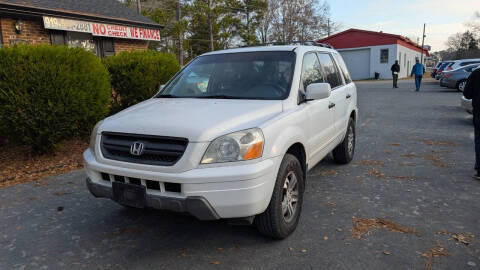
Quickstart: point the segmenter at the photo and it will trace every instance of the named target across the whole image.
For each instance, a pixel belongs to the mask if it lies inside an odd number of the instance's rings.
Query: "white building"
[[[399,35],[355,29],[350,29],[318,41],[332,45],[343,57],[353,79],[356,80],[374,78],[377,71],[380,74],[379,79],[392,79],[391,66],[394,64],[395,60],[399,60],[400,69],[399,78],[403,78],[409,76],[416,59],[421,59],[422,50],[421,46],[406,38]],[[429,55],[428,50],[423,50],[423,59],[424,63]]]

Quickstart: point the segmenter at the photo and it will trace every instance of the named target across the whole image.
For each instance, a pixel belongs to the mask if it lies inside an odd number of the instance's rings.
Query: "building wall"
[[[389,44],[391,45],[386,45],[363,47],[358,48],[342,49],[337,49],[341,53],[347,51],[357,51],[359,52],[365,49],[370,49],[370,61],[363,63],[354,63],[355,67],[351,66],[351,67],[346,66],[350,69],[357,68],[363,68],[368,69],[369,78],[355,78],[358,79],[363,79],[374,78],[376,72],[380,73],[380,79],[391,79],[392,77],[390,68],[396,59],[396,44]],[[382,49],[389,49],[388,59],[388,63],[380,63],[380,53]]]
[[[20,34],[16,34],[14,25],[16,21],[15,19],[5,18],[0,18],[0,26],[2,38],[3,45],[12,45],[17,42],[17,43],[40,44],[50,44],[50,36],[47,30],[43,26],[43,22],[41,19],[37,20],[22,20],[23,24],[22,30]]]
[[[146,50],[148,47],[148,41],[140,40],[119,39],[115,39],[114,42],[115,49],[115,53],[119,53],[123,51],[142,50]]]
[[[399,76],[400,78],[404,78],[410,76],[410,73],[412,68],[415,63],[415,59],[417,58],[420,60],[421,56],[421,52],[419,52],[403,46],[398,44],[397,49],[397,60],[400,54],[401,55],[401,59],[399,61],[401,72],[400,70]],[[426,58],[424,54],[424,63],[426,60]]]

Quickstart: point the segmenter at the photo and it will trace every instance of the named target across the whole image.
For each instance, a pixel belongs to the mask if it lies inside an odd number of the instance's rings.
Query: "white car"
[[[349,163],[354,155],[357,112],[357,90],[339,53],[325,46],[291,45],[242,48],[207,53],[196,58],[171,79],[156,96],[109,117],[97,124],[92,133],[90,146],[83,154],[87,176],[87,185],[93,196],[109,198],[125,206],[142,208],[147,207],[189,213],[201,220],[230,219],[255,222],[260,232],[274,238],[283,239],[295,230],[301,212],[307,172],[332,151],[335,160],[341,164]]]
[[[448,70],[447,71],[455,70],[466,66],[469,65],[476,64],[480,64],[480,58],[476,58],[474,59],[467,59],[455,60],[452,64],[448,66]]]

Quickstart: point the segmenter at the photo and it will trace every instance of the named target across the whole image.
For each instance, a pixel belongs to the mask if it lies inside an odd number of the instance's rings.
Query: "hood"
[[[105,119],[99,128],[99,132],[105,131],[140,134],[188,138],[190,142],[205,142],[210,141],[222,135],[241,130],[256,127],[267,120],[282,112],[282,100],[244,100],[177,98],[152,98],[129,108]]]

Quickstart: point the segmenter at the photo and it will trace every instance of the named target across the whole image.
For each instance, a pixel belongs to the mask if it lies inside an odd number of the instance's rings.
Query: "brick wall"
[[[118,53],[123,51],[140,50],[146,50],[148,47],[148,43],[147,41],[139,40],[117,39],[114,40],[115,52]]]
[[[2,40],[4,45],[11,45],[14,41],[22,42],[26,42],[29,44],[40,44],[45,43],[50,44],[50,36],[47,30],[43,26],[43,22],[41,19],[35,20],[22,20],[23,24],[22,30],[20,34],[15,33],[15,27],[14,25],[16,21],[15,19],[5,18],[0,18],[0,27],[2,36]]]

